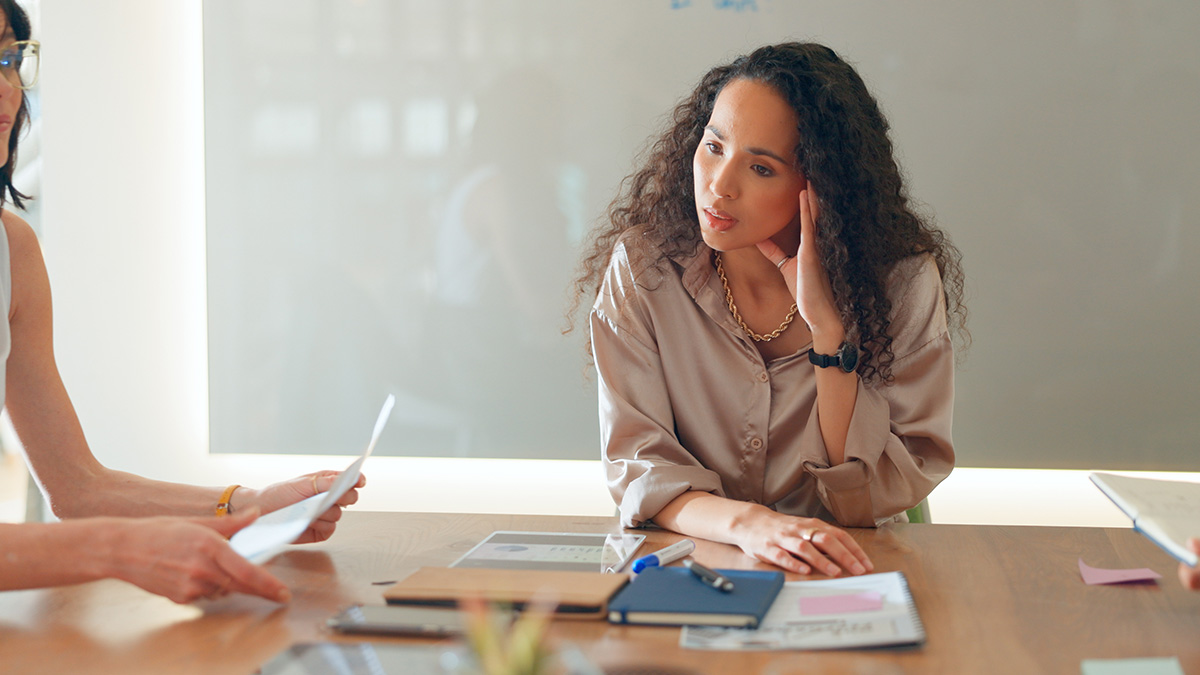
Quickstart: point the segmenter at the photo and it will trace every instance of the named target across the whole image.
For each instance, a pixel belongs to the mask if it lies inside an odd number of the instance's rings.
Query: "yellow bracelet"
[[[230,503],[233,493],[241,486],[235,484],[226,488],[222,494],[216,507],[216,511],[215,512],[218,517],[227,515],[232,512]]]

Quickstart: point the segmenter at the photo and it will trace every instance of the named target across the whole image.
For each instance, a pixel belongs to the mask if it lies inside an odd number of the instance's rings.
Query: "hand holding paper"
[[[252,562],[263,563],[284,550],[288,545],[298,540],[320,516],[336,505],[345,494],[360,483],[362,465],[373,450],[390,416],[395,400],[394,396],[389,395],[378,416],[371,439],[364,453],[334,479],[328,490],[267,514],[233,536],[229,541],[234,550]],[[316,477],[314,483],[322,481],[323,477]]]
[[[290,506],[315,495],[330,492],[334,484],[345,472],[327,470],[306,474],[273,484],[260,490],[242,488],[237,491],[236,511],[257,508],[262,514],[268,514]],[[365,486],[365,476],[360,475],[358,481],[338,499],[336,503],[318,516],[294,543],[312,543],[326,540],[332,535],[341,516],[341,508],[358,502],[358,489]]]

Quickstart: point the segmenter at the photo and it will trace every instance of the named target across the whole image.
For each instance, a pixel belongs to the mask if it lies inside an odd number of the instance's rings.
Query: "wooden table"
[[[879,673],[1077,673],[1084,658],[1178,656],[1186,672],[1200,673],[1200,594],[1183,590],[1175,577],[1175,563],[1140,535],[1125,529],[927,525],[892,525],[876,530],[851,530],[880,571],[904,570],[927,632],[927,644],[918,648],[821,652],[698,652],[678,649],[678,628],[618,626],[599,621],[556,621],[550,637],[575,642],[592,659],[614,673],[634,665],[656,667],[663,673],[780,673],[802,672]],[[293,590],[294,600],[288,607],[242,596],[182,607],[121,582],[107,581],[57,589],[0,593],[0,673],[198,673],[228,675],[250,673],[294,642],[344,639],[323,628],[325,618],[352,603],[380,603],[381,582],[400,579],[422,565],[447,565],[494,530],[618,532],[615,519],[589,517],[349,512],[333,538],[325,544],[295,547],[268,564]],[[1080,557],[1097,567],[1150,567],[1165,576],[1159,583],[1088,587],[1080,579],[1077,562]],[[695,557],[713,567],[769,569],[727,546],[699,540]],[[642,552],[654,550],[680,538],[667,532],[650,531]]]

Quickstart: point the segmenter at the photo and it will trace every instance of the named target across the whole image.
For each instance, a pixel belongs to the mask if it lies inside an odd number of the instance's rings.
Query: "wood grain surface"
[[[1142,537],[1129,529],[923,525],[891,525],[875,530],[851,530],[879,570],[905,572],[928,637],[925,645],[911,648],[820,652],[698,652],[678,648],[679,628],[610,625],[601,621],[561,621],[552,625],[551,640],[572,642],[610,673],[996,673],[1079,673],[1081,659],[1178,656],[1186,673],[1200,673],[1200,594],[1183,590],[1175,578],[1175,562]],[[323,640],[351,642],[323,627],[327,618],[351,603],[382,604],[381,590],[424,565],[448,565],[493,531],[620,532],[615,519],[593,517],[349,512],[328,543],[294,547],[267,565],[293,589],[294,599],[287,607],[243,596],[179,606],[122,582],[106,581],[55,589],[0,593],[0,673],[251,673],[293,643]],[[1096,567],[1150,567],[1165,576],[1159,583],[1087,587],[1078,576],[1078,558]],[[694,557],[710,567],[772,569],[725,545],[698,540]],[[641,554],[679,540],[679,535],[649,530]],[[416,639],[382,638],[379,642],[433,644]]]

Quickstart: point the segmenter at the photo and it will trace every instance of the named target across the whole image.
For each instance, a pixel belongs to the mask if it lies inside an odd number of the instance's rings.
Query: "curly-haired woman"
[[[603,456],[610,490],[628,527],[650,522],[684,534],[735,544],[748,554],[800,574],[860,574],[873,569],[868,557],[841,526],[875,526],[920,503],[952,469],[953,329],[961,329],[965,315],[959,254],[935,227],[911,208],[889,138],[887,122],[857,73],[829,48],[806,42],[764,47],[709,72],[681,104],[609,210],[609,222],[595,233],[582,263],[576,298],[597,296],[591,315],[591,346],[599,377]]]

